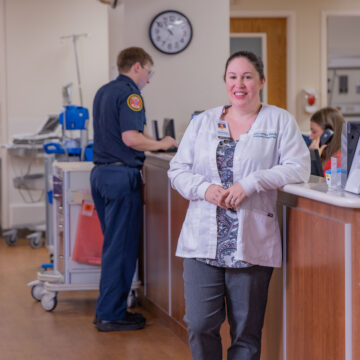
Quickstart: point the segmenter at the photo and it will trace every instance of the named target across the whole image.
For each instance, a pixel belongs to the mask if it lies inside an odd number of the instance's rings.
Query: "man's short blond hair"
[[[138,62],[142,65],[140,66],[144,66],[148,63],[152,64],[153,66],[153,61],[150,55],[141,48],[137,47],[131,47],[124,49],[118,54],[117,61],[117,65],[119,73],[125,73],[129,72],[132,66],[137,62]]]

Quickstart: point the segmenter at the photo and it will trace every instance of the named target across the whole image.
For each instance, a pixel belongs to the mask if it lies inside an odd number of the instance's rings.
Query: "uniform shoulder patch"
[[[127,99],[127,104],[130,109],[134,111],[141,111],[143,108],[143,103],[141,98],[138,94],[132,93],[134,94],[129,95]]]

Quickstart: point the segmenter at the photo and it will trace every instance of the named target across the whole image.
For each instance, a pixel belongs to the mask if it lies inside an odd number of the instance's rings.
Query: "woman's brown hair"
[[[341,141],[342,127],[345,122],[343,117],[340,111],[334,108],[330,107],[326,107],[319,110],[312,115],[310,120],[320,126],[324,130],[329,128],[335,132],[332,138],[325,149],[322,153],[321,158],[323,167],[329,159],[341,149]]]

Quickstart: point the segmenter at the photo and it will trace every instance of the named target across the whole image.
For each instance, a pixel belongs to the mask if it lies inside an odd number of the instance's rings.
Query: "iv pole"
[[[60,37],[61,40],[70,39],[68,38],[72,39],[74,51],[76,67],[77,76],[79,93],[79,97],[81,108],[83,105],[82,88],[80,75],[80,71],[78,57],[77,46],[77,42],[80,37],[87,37],[88,35],[87,33],[83,33],[81,34],[73,34],[65,36]],[[80,138],[81,152],[80,159],[84,161],[84,150],[88,143],[88,133],[87,129],[82,129],[84,130],[80,130]],[[66,124],[66,122],[64,119],[64,124]],[[65,129],[65,125],[64,128],[62,129]]]
[[[61,40],[63,40],[71,38],[73,43],[75,59],[77,76],[78,83],[79,97],[80,101],[80,105],[83,106],[82,88],[80,75],[80,71],[78,57],[77,46],[77,42],[80,37],[87,37],[88,35],[87,33],[84,33],[80,34],[74,34],[60,37]]]

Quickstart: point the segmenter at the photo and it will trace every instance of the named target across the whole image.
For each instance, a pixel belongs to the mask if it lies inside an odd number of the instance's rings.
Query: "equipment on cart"
[[[42,236],[45,231],[46,235],[46,244],[52,254],[51,246],[53,245],[51,220],[52,216],[51,210],[52,196],[52,164],[55,160],[60,161],[79,161],[83,160],[92,161],[92,146],[88,140],[88,129],[89,111],[85,107],[73,105],[65,105],[62,112],[58,115],[51,115],[37,132],[33,134],[17,135],[14,139],[14,144],[7,147],[10,153],[23,157],[28,157],[30,162],[25,173],[20,176],[16,176],[13,180],[14,187],[19,190],[21,196],[26,203],[43,201],[45,192],[47,196],[45,200],[46,204],[46,225],[42,222],[34,224],[21,224],[14,226],[10,229],[4,231],[2,235],[8,245],[12,246],[16,244],[19,229],[26,228],[34,232],[27,236],[30,241],[30,245],[34,248],[38,248],[42,246]],[[31,173],[31,167],[33,158],[40,157],[44,159],[44,173]],[[35,198],[33,194],[34,190],[41,193]],[[56,130],[61,124],[61,134]]]
[[[32,134],[16,135],[13,138],[13,144],[16,145],[22,144],[31,145],[39,144],[41,148],[41,146],[47,141],[54,139],[60,139],[60,135],[57,131],[59,124],[59,119],[58,115],[49,115],[44,123],[37,132]]]
[[[87,126],[89,118],[89,112],[87,108],[81,106],[71,105],[65,105],[63,110],[59,116],[59,124],[61,125],[62,133],[61,141],[44,143],[44,149],[47,154],[65,155],[68,161],[78,161],[85,160],[85,149],[88,144],[88,133]]]
[[[17,175],[13,179],[14,188],[18,190],[21,197],[25,203],[37,203],[44,200],[44,194],[46,190],[44,173],[33,172],[33,167],[39,160],[44,158],[43,143],[50,141],[58,141],[62,135],[58,132],[59,123],[59,119],[58,115],[49,115],[41,127],[34,133],[17,135],[13,136],[12,144],[4,146],[10,155],[17,157],[23,161],[27,161],[26,167],[21,166],[17,169],[13,165],[14,171]],[[34,223],[25,223],[13,225],[11,228],[3,231],[2,235],[9,246],[14,246],[17,242],[19,229],[25,229],[32,231],[27,237],[32,248],[38,248],[42,246],[42,239],[45,228],[44,222],[39,222]]]

